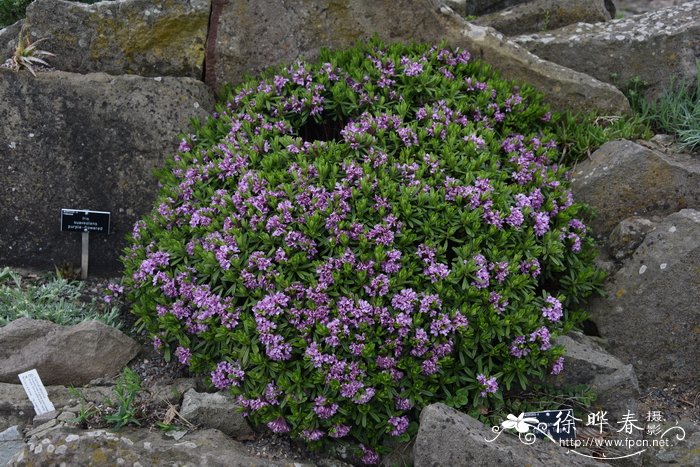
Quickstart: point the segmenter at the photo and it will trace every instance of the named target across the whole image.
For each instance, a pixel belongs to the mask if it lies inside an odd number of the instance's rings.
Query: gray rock
[[[22,28],[24,20],[21,20],[0,30],[0,63],[14,54],[18,41],[19,34]]]
[[[6,465],[15,454],[22,449],[24,445],[23,441],[23,437],[17,426],[13,426],[0,432],[0,465]]]
[[[161,433],[144,430],[124,429],[117,433],[102,430],[86,431],[61,428],[51,432],[41,441],[27,445],[10,461],[9,466],[60,465],[141,465],[145,466],[164,465],[174,465],[186,467],[209,466],[253,467],[292,466],[306,467],[311,464],[289,461],[280,461],[258,458],[251,455],[245,446],[231,439],[218,430],[203,430],[192,433],[178,441],[170,439]]]
[[[444,2],[458,13],[464,16],[468,16],[481,15],[494,12],[516,5],[528,2],[529,0],[447,0]]]
[[[441,404],[432,404],[423,409],[420,416],[420,425],[414,447],[415,467],[440,466],[470,466],[474,465],[491,467],[539,465],[596,466],[602,465],[592,460],[574,455],[547,440],[538,442],[529,446],[522,443],[515,437],[502,433],[492,442],[496,435],[491,429],[472,417]]]
[[[117,75],[126,74],[135,74],[143,76],[176,76],[202,78],[205,53],[204,49],[207,33],[210,10],[210,0],[124,0],[117,2],[101,2],[89,4],[59,0],[37,0],[28,5],[26,21],[34,38],[48,38],[41,47],[55,54],[50,60],[51,65],[61,70],[81,73],[104,72]]]
[[[617,224],[626,218],[633,216],[667,215],[684,208],[700,208],[700,160],[692,155],[665,153],[647,148],[632,142],[623,140],[608,142],[592,154],[591,158],[582,162],[577,166],[573,180],[573,189],[576,200],[592,205],[596,212],[596,217],[590,223],[595,235],[607,236]]]
[[[54,410],[40,415],[35,415],[32,422],[34,427],[37,427],[52,420],[57,418],[59,414],[58,410]]]
[[[606,286],[607,297],[591,299],[589,306],[590,317],[607,343],[606,348],[621,361],[633,364],[642,386],[662,386],[670,382],[684,383],[697,380],[697,363],[700,359],[700,308],[700,283],[697,278],[700,267],[700,211],[685,209],[665,218],[653,232],[648,233],[640,246]]]
[[[557,386],[586,384],[591,387],[597,396],[595,404],[600,410],[607,411],[612,418],[619,419],[629,411],[637,414],[638,400],[640,393],[637,378],[632,365],[625,364],[607,352],[592,338],[577,332],[573,332],[566,336],[562,336],[557,339],[557,344],[562,345],[566,348],[565,364],[564,371],[552,379]]]
[[[222,393],[199,393],[190,388],[184,395],[180,415],[191,423],[202,427],[216,429],[235,438],[253,435],[253,431],[240,410],[240,406],[236,405],[232,396]]]
[[[634,79],[640,78],[650,86],[643,92],[648,97],[657,97],[675,78],[694,82],[697,74],[696,60],[700,55],[700,41],[696,40],[700,32],[700,2],[694,1],[682,5],[604,23],[572,25],[550,33],[520,36],[513,39],[540,57],[588,74],[600,80],[624,88]]]
[[[642,242],[647,233],[655,229],[655,223],[648,219],[641,217],[631,217],[622,221],[614,228],[609,237],[607,246],[611,256],[617,260],[621,260],[632,255],[636,249]]]
[[[17,382],[17,374],[36,368],[44,384],[83,385],[95,377],[116,375],[138,353],[139,347],[133,340],[116,329],[95,321],[87,321],[74,326],[62,326],[47,322],[22,318],[0,328],[0,382]]]
[[[527,82],[544,92],[552,105],[559,109],[598,110],[607,114],[617,114],[629,111],[629,103],[619,91],[588,76],[537,58],[516,45],[492,29],[473,25],[437,0],[360,0],[352,2],[335,2],[328,0],[287,0],[281,4],[275,0],[231,0],[214,4],[207,58],[206,80],[215,89],[225,82],[240,82],[245,73],[255,73],[272,66],[291,62],[298,58],[316,59],[321,48],[344,48],[353,45],[357,40],[369,38],[376,34],[385,42],[417,42],[439,43],[443,40],[452,46],[458,46],[468,50],[476,57],[481,58],[507,78]]]
[[[5,426],[18,425],[22,426],[31,425],[34,415],[33,407],[26,394],[21,384],[0,383],[0,427]],[[75,393],[63,386],[47,386],[48,397],[58,410],[67,407],[78,411],[81,405],[88,402],[101,403],[107,398],[113,397],[112,388],[103,387],[91,388],[81,388],[77,390],[82,394],[82,398],[76,397]]]
[[[59,231],[58,218],[61,207],[112,211],[112,235],[93,234],[90,239],[90,271],[96,273],[122,270],[118,259],[125,245],[124,237],[138,219],[152,209],[157,187],[152,171],[164,164],[165,156],[177,150],[179,133],[187,130],[191,118],[204,118],[213,108],[213,101],[205,84],[190,78],[145,78],[134,76],[111,76],[103,73],[84,75],[61,72],[40,73],[35,77],[25,71],[17,73],[0,68],[0,207],[0,223],[3,227],[0,237],[0,264],[53,270],[55,265],[80,262],[81,235]]]
[[[479,25],[491,27],[509,36],[553,30],[579,22],[592,23],[608,21],[612,18],[606,7],[604,0],[535,0],[497,12],[482,16],[476,19],[474,23]]]
[[[670,465],[689,466],[696,466],[700,465],[700,426],[696,423],[688,421],[680,422],[667,422],[658,424],[658,433],[647,437],[653,439],[662,439],[668,442],[659,443],[659,446],[648,449],[643,453],[643,465],[650,466]]]
[[[151,387],[147,388],[153,400],[160,401],[165,401],[170,404],[176,405],[179,404],[182,399],[184,394],[188,391],[197,387],[197,380],[193,378],[179,378],[173,381],[165,383],[158,382]]]
[[[29,437],[46,433],[51,430],[58,427],[59,421],[55,419],[51,419],[46,422],[28,431],[26,434]]]

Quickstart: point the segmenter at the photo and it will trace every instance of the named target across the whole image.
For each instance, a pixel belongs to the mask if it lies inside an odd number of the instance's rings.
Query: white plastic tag
[[[33,369],[18,375],[18,376],[27,395],[34,407],[37,416],[56,410],[49,398],[46,390],[36,369]]]

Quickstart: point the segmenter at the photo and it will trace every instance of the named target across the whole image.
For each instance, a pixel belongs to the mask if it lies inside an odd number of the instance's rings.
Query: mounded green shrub
[[[156,209],[134,227],[131,246],[124,258],[128,296],[134,312],[167,357],[172,354],[193,371],[210,373],[214,387],[231,390],[252,421],[306,439],[314,446],[346,438],[363,444],[365,462],[374,463],[387,438],[406,440],[415,433],[421,408],[438,400],[471,413],[500,404],[504,393],[562,368],[562,351],[551,339],[581,323],[586,315],[575,305],[599,286],[602,275],[592,266],[592,244],[579,217],[582,207],[573,203],[564,168],[557,165],[558,151],[548,123],[550,115],[535,91],[502,80],[464,51],[417,45],[384,47],[375,41],[341,53],[323,53],[319,64],[297,63],[239,86],[211,118],[186,139],[159,178],[163,186]]]

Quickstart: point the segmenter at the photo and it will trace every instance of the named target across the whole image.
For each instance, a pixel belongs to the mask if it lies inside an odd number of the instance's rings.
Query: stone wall
[[[208,90],[202,82],[189,78],[147,78],[135,76],[111,76],[103,73],[84,75],[62,72],[40,73],[35,77],[28,73],[0,69],[0,161],[0,265],[27,266],[48,269],[66,262],[80,263],[81,235],[59,231],[60,208],[92,209],[112,212],[112,235],[91,235],[90,271],[105,272],[119,270],[118,256],[125,244],[124,238],[136,220],[151,209],[157,187],[152,171],[163,164],[166,155],[178,148],[177,135],[188,127],[190,117],[204,117],[212,110],[213,102]]]

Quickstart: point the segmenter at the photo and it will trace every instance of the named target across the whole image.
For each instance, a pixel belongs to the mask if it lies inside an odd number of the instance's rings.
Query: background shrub
[[[124,260],[126,286],[133,310],[154,340],[154,345],[197,372],[210,372],[213,386],[232,391],[253,421],[307,440],[314,446],[343,438],[361,442],[366,463],[376,462],[383,442],[389,438],[405,440],[415,433],[421,408],[438,400],[476,415],[501,403],[504,392],[562,368],[562,349],[552,345],[552,338],[580,323],[586,317],[575,305],[599,286],[602,275],[592,267],[592,245],[580,220],[581,206],[573,203],[564,168],[554,163],[559,154],[548,122],[551,116],[534,90],[501,80],[465,51],[417,45],[384,47],[376,41],[341,53],[323,53],[319,64],[298,63],[249,81],[229,94],[212,118],[181,142],[180,149],[160,175],[162,190],[154,212],[136,224]]]

